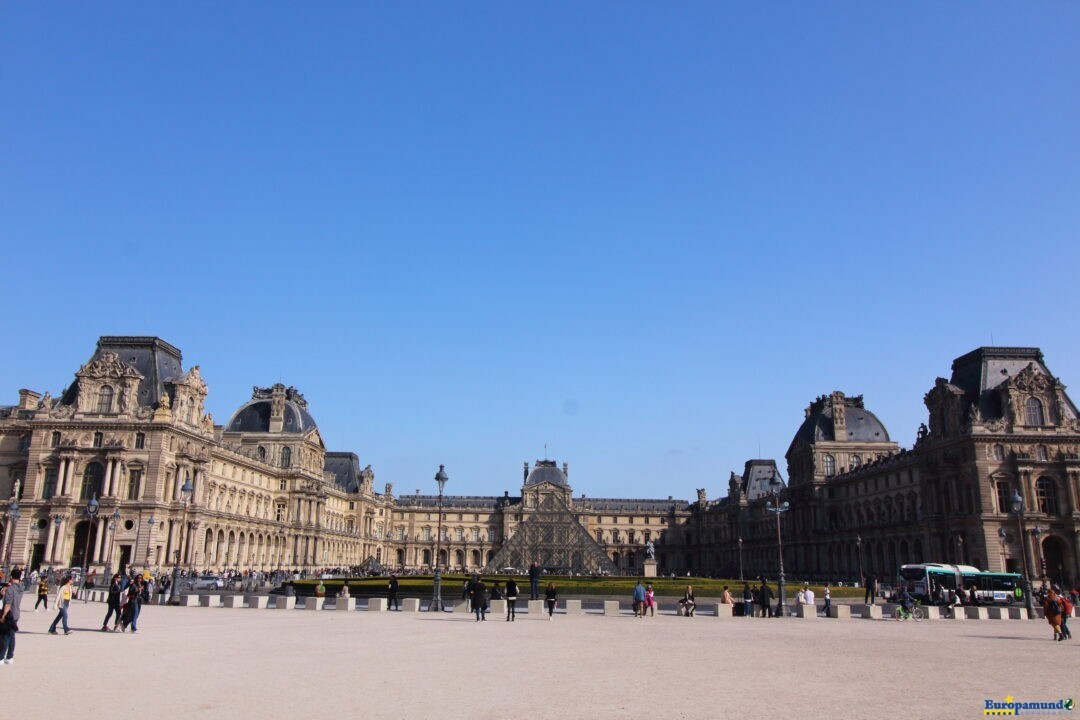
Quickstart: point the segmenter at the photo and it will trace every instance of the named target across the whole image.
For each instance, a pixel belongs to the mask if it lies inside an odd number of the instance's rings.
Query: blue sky
[[[834,389],[863,395],[899,443],[909,445],[925,413],[921,398],[956,357],[980,345],[1038,345],[1064,383],[1079,382],[1076,283],[1080,221],[1079,5],[1064,2],[911,4],[863,3],[232,3],[7,3],[0,12],[0,255],[4,271],[2,402],[14,403],[18,388],[62,390],[103,334],[157,334],[183,349],[186,366],[200,364],[211,388],[208,406],[220,423],[260,385],[281,381],[302,389],[331,449],[354,451],[398,492],[431,491],[438,463],[446,463],[453,493],[495,494],[520,488],[521,462],[548,455],[569,464],[574,491],[594,496],[690,498],[698,486],[723,496],[729,472],[759,454],[781,460],[810,400]]]

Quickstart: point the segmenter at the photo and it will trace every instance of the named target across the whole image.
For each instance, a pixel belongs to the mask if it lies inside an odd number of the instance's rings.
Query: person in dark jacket
[[[119,624],[121,615],[121,575],[118,573],[113,575],[108,589],[107,600],[107,613],[104,619],[101,629],[102,632],[109,632],[109,619],[114,619],[114,624]]]
[[[388,584],[388,607],[392,607],[395,610],[399,610],[398,595],[399,583],[396,574],[392,574]]]
[[[742,592],[743,604],[743,612],[745,617],[752,617],[753,611],[753,593],[748,583],[744,583],[743,594]]]
[[[539,588],[540,574],[541,574],[538,562],[534,561],[529,569],[530,589],[530,600],[539,600]]]
[[[486,621],[486,614],[488,606],[488,597],[487,588],[478,575],[470,584],[470,588],[469,595],[472,608],[476,616],[476,621]]]
[[[507,621],[514,621],[516,617],[515,605],[518,593],[518,587],[516,581],[511,577],[507,582],[505,588],[505,595],[507,603]]]
[[[545,592],[545,599],[548,611],[549,621],[552,619],[555,608],[557,604],[558,595],[556,587],[553,583],[549,582]]]
[[[761,608],[761,617],[773,617],[773,611],[771,605],[774,595],[772,589],[767,583],[763,581],[759,591],[760,595],[759,599]]]

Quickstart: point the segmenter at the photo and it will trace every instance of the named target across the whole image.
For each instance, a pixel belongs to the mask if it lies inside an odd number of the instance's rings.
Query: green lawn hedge
[[[588,577],[544,576],[540,579],[542,589],[549,582],[555,583],[561,597],[580,595],[596,595],[629,596],[636,581],[651,582],[658,596],[681,596],[687,584],[693,585],[697,597],[719,597],[725,584],[736,597],[743,586],[739,580],[699,578],[656,578],[648,579],[622,576],[593,578]],[[361,598],[386,596],[389,577],[365,577],[357,578],[322,580],[328,597],[339,593],[343,584],[348,584],[350,595]],[[399,576],[399,596],[423,596],[431,593],[433,582],[432,575]],[[443,574],[443,597],[454,598],[469,576],[461,574]],[[291,582],[298,596],[314,595],[319,579],[308,579]],[[832,597],[863,597],[863,588],[832,587]],[[509,575],[485,575],[481,578],[490,588],[495,581],[504,585]],[[521,590],[519,595],[527,595],[529,588],[528,576],[514,576]],[[796,591],[804,583],[791,580],[787,586],[789,598],[793,598]],[[819,602],[823,597],[823,586],[811,584]],[[774,593],[778,590],[775,580],[769,580]]]

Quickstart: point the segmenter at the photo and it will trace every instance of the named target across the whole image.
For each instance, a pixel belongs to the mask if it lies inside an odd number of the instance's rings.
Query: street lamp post
[[[13,499],[7,509],[7,516],[9,521],[7,534],[5,536],[8,546],[5,556],[4,569],[5,577],[10,577],[10,570],[11,556],[13,552],[15,529],[20,517],[20,512],[18,506],[17,501]]]
[[[1038,562],[1039,568],[1039,577],[1044,586],[1047,582],[1046,565],[1045,557],[1042,551],[1041,540],[1041,536],[1044,532],[1040,525],[1036,525],[1032,531],[1035,558]]]
[[[861,549],[862,540],[861,535],[857,535],[855,540],[857,551],[859,571],[859,583],[865,585],[865,579]]]
[[[148,544],[146,554],[146,569],[150,570],[151,564],[154,527],[156,520],[152,514],[147,520],[148,528]]]
[[[440,470],[434,475],[439,488],[438,503],[438,520],[436,550],[434,561],[435,567],[433,585],[433,595],[429,611],[443,612],[443,603],[441,597],[441,569],[440,565],[441,545],[441,540],[443,497],[444,487],[448,479],[444,465],[440,465]]]
[[[179,567],[183,557],[183,551],[185,540],[184,532],[187,525],[187,514],[189,501],[194,489],[189,478],[186,478],[180,490],[183,504],[183,513],[175,559],[172,575],[169,603],[171,605],[178,604],[176,597],[179,573]],[[190,540],[190,531],[188,537]]]
[[[1017,519],[1021,545],[1020,549],[1022,556],[1024,569],[1023,586],[1026,607],[1029,619],[1035,619],[1035,611],[1033,603],[1030,576],[1030,570],[1027,557],[1027,545],[1024,527],[1023,516],[1025,508],[1023,499],[1018,491],[1014,491],[1013,497],[1011,498],[1010,509]]]
[[[779,496],[780,482],[774,477],[770,482],[772,501],[772,506],[767,509],[775,514],[778,545],[779,575],[778,583],[779,589],[779,611],[778,616],[782,617],[787,612],[786,603],[786,584],[783,560],[782,539],[780,519],[780,515],[789,509],[789,504],[786,500],[781,504]]]
[[[84,591],[84,602],[89,601],[84,590],[87,586],[88,576],[89,554],[91,533],[93,525],[99,510],[99,504],[96,497],[96,493],[94,493],[86,506],[85,511],[88,519],[83,561],[83,573],[82,584]]]
[[[740,581],[744,581],[744,577],[743,562],[742,551],[743,539],[740,535],[737,540],[738,552],[738,559],[739,577]]]
[[[113,542],[115,538],[115,530],[122,516],[117,508],[110,516],[110,520],[107,526],[108,534],[108,547],[105,574],[105,580],[111,582],[112,573],[111,564],[113,549]]]

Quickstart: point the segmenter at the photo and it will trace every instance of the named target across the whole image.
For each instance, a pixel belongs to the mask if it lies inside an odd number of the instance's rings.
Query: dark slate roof
[[[450,508],[478,508],[493,509],[505,503],[508,499],[512,502],[520,502],[520,497],[494,496],[455,496],[443,495],[443,506],[444,512]],[[400,507],[419,507],[437,509],[439,499],[437,495],[408,495],[396,498],[396,505]]]
[[[827,405],[820,408],[816,402],[814,408],[797,431],[795,438],[811,443],[822,441],[888,442],[890,438],[883,424],[872,412],[861,407],[847,405],[845,420],[848,433],[847,438],[834,438],[833,427],[833,408]]]
[[[1000,394],[996,391],[998,387],[1023,371],[1032,362],[1049,377],[1053,377],[1046,366],[1041,349],[1030,347],[980,347],[954,360],[952,366],[951,384],[961,389],[968,404],[978,402],[980,414],[986,419],[995,419],[1003,416]],[[1066,398],[1075,415],[1076,409],[1071,400]]]
[[[121,361],[134,367],[143,377],[137,392],[137,402],[141,407],[155,407],[164,391],[163,380],[183,376],[181,351],[174,346],[155,336],[101,336],[95,352],[88,362],[96,360],[105,352],[115,352]],[[77,382],[73,382],[62,395],[60,403],[66,405],[74,404],[77,397]]]
[[[673,499],[627,499],[605,498],[585,498],[575,502],[575,504],[594,511],[613,512],[642,512],[651,513],[668,512],[673,508],[678,511],[687,510],[690,504],[688,501]]]
[[[775,478],[781,485],[781,490],[786,486],[775,461],[770,459],[754,459],[746,462],[742,479],[742,491],[748,500],[753,501],[770,494],[772,490],[771,481]]]
[[[225,432],[269,432],[272,401],[268,399],[251,400],[236,411],[225,427]],[[282,433],[304,433],[317,427],[315,420],[305,408],[290,400],[285,400],[284,422]]]
[[[558,468],[555,461],[547,460],[537,460],[535,465],[529,473],[525,481],[526,486],[534,485],[546,482],[558,485],[566,486],[568,484],[566,475]]]
[[[324,463],[324,470],[334,474],[336,484],[343,490],[350,493],[358,493],[360,486],[360,469],[358,456],[350,452],[326,452]]]

